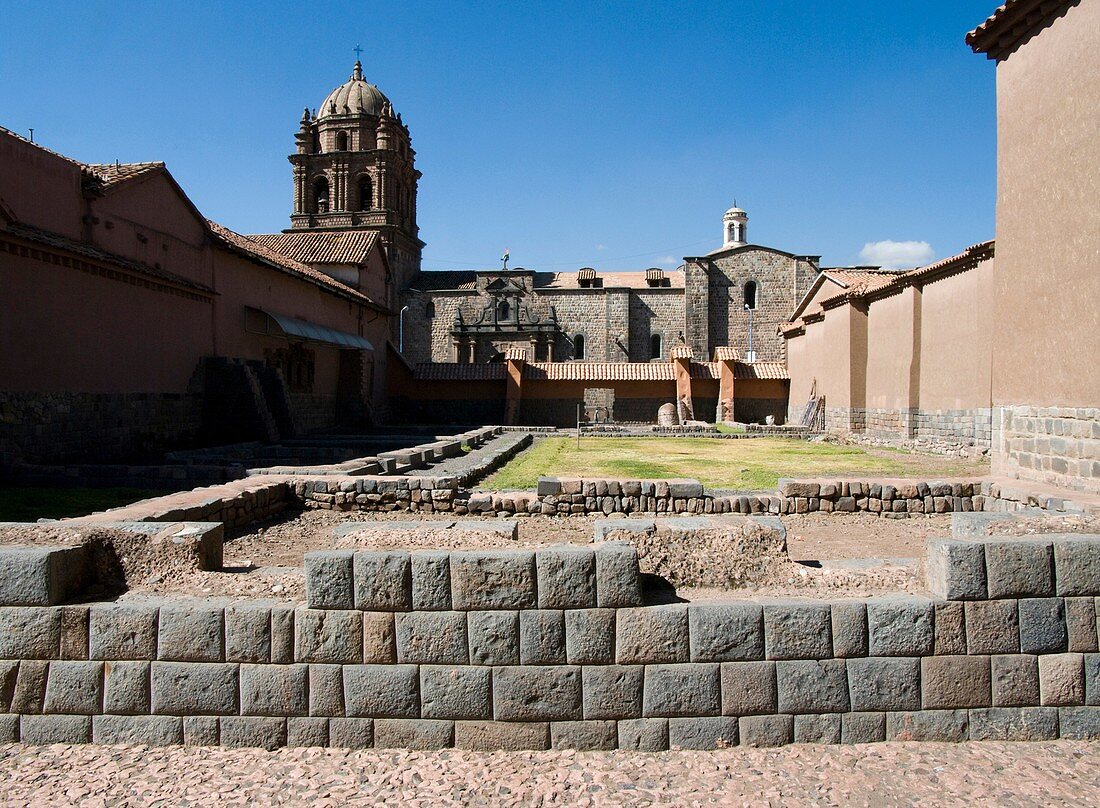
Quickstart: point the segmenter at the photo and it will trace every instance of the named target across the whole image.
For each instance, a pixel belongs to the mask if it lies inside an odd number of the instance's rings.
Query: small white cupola
[[[723,218],[723,247],[737,247],[747,244],[747,213],[742,209],[738,207],[735,200],[733,207],[726,211]]]

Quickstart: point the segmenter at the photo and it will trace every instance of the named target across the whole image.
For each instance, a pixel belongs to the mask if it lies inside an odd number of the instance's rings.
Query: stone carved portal
[[[591,423],[609,423],[614,421],[614,410],[615,392],[613,388],[587,388],[584,392],[584,411],[585,419]]]
[[[502,361],[505,350],[512,347],[527,347],[530,351],[529,357],[534,361],[549,361],[553,358],[554,348],[562,334],[553,306],[541,312],[527,302],[527,289],[518,280],[498,278],[485,285],[482,307],[467,318],[459,308],[450,331],[458,362]]]

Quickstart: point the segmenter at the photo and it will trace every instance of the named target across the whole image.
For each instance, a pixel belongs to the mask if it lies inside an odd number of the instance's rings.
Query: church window
[[[364,211],[370,210],[372,206],[373,189],[371,180],[369,176],[364,175],[359,178],[358,183],[358,188],[359,210]]]
[[[429,300],[426,304],[425,309],[425,317],[428,319],[433,319],[436,313],[434,301]]]
[[[544,362],[549,361],[549,346],[547,342],[537,342],[535,346],[535,361]]]
[[[730,224],[728,230],[727,241],[731,243],[738,241],[737,237],[737,226],[734,224]]]
[[[650,359],[663,359],[662,340],[661,334],[655,333],[651,335],[650,342]]]
[[[583,334],[577,334],[574,338],[574,358],[578,360],[585,360],[585,338]]]
[[[746,309],[755,309],[757,306],[757,298],[758,286],[756,281],[749,280],[744,286],[744,305]]]
[[[315,182],[313,188],[313,213],[327,213],[329,209],[329,185],[326,177],[320,177]]]
[[[342,131],[337,133],[336,138],[336,151],[348,151],[348,134]]]
[[[508,320],[511,312],[511,308],[509,302],[506,300],[501,300],[498,305],[497,309],[499,321],[503,321]]]

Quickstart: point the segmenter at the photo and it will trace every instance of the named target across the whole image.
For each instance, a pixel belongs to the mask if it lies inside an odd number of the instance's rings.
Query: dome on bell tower
[[[352,115],[365,115],[380,116],[384,108],[389,107],[389,100],[377,87],[364,79],[360,62],[356,61],[351,75],[348,81],[331,91],[318,108],[318,120],[323,120],[329,117]]]

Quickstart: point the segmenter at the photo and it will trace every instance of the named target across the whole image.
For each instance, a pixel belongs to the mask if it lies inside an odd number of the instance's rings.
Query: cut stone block
[[[157,650],[157,609],[153,607],[113,605],[92,606],[90,613],[90,644],[89,655],[92,659],[109,660],[156,660]]]
[[[581,668],[573,666],[552,666],[538,667],[505,666],[493,668],[492,680],[494,718],[498,721],[521,721],[532,722],[557,720],[578,720],[582,718],[582,687]]]
[[[776,674],[776,663],[769,661],[721,663],[722,714],[736,716],[773,713],[777,710],[778,700]]]
[[[1059,734],[1058,717],[1058,709],[1050,707],[1032,707],[1018,708],[996,707],[987,709],[972,709],[969,713],[969,739],[977,741],[1040,741],[1057,739]]]
[[[535,559],[534,553],[525,551],[470,551],[450,553],[450,573],[453,605],[456,610],[513,610],[533,608],[537,605]]]
[[[419,611],[434,610],[451,610],[450,558],[448,552],[427,552],[415,552],[411,554],[412,584],[412,608]]]
[[[35,745],[68,744],[83,744],[92,742],[91,729],[91,717],[80,715],[21,715],[20,720],[20,739],[23,743]]]
[[[455,723],[455,748],[476,751],[518,751],[529,750],[538,751],[550,749],[550,731],[548,722],[459,721]]]
[[[1021,652],[1034,654],[1063,652],[1067,650],[1068,636],[1065,621],[1064,601],[1060,598],[1022,598],[1018,601],[1019,617],[1020,647]]]
[[[1052,543],[1048,541],[1003,539],[985,542],[986,567],[988,594],[991,599],[1030,597],[1048,597],[1054,595]]]
[[[595,547],[597,599],[597,606],[604,608],[624,608],[641,606],[643,602],[636,549],[625,544],[605,543]]]
[[[961,541],[953,539],[930,539],[927,544],[926,568],[928,588],[935,597],[947,600],[980,600],[987,598],[984,544],[976,541]]]
[[[219,744],[220,731],[217,717],[211,716],[183,716],[182,719],[184,740],[184,744],[188,746],[215,746]]]
[[[1042,655],[1038,657],[1040,692],[1040,702],[1042,706],[1075,706],[1084,704],[1085,695],[1083,655],[1070,653]]]
[[[591,608],[597,605],[596,584],[595,553],[589,549],[562,547],[539,549],[536,554],[538,609],[560,609]]]
[[[230,663],[201,663],[155,662],[151,666],[151,705],[153,714],[182,715],[222,715],[238,713],[239,665]]]
[[[322,550],[306,552],[304,556],[304,563],[306,590],[306,606],[315,609],[351,609],[355,607],[353,562],[354,550]]]
[[[991,703],[990,658],[985,656],[932,656],[921,659],[922,708],[927,710],[989,707]]]
[[[15,685],[11,700],[10,713],[41,713],[43,709],[49,662],[38,660],[20,660],[18,666]]]
[[[420,688],[423,718],[461,720],[492,719],[491,668],[476,666],[444,666],[422,665],[420,669]]]
[[[967,653],[965,625],[965,606],[962,602],[943,601],[934,603],[934,654],[939,655],[958,655]]]
[[[845,660],[826,660],[780,661],[776,663],[778,706],[780,713],[820,713],[848,711],[850,707]]]
[[[356,551],[353,558],[354,578],[354,605],[356,609],[368,611],[406,611],[412,607],[411,561],[409,553],[397,551]]]
[[[581,664],[592,665],[611,664],[614,660],[615,626],[616,609],[572,609],[565,612],[565,635],[566,661],[570,664]]]
[[[60,658],[70,660],[88,660],[89,642],[89,627],[90,607],[83,605],[60,606]]]
[[[88,585],[90,577],[90,559],[87,547],[0,546],[0,604],[7,606],[53,606],[76,596]]]
[[[420,716],[419,688],[419,675],[417,665],[345,665],[343,669],[345,714],[350,717],[373,717],[416,718]]]
[[[749,747],[774,747],[788,744],[793,741],[793,717],[789,715],[760,715],[739,717],[739,736],[741,745]]]
[[[670,718],[668,724],[668,740],[670,748],[676,748],[688,750],[709,750],[732,747],[738,745],[738,718],[730,716],[719,716],[715,717]]]
[[[764,658],[764,632],[762,607],[755,604],[717,605],[704,604],[688,607],[691,661],[700,662],[714,662],[760,660]]]
[[[831,608],[827,605],[796,603],[764,605],[763,615],[767,659],[776,660],[799,659],[825,659],[832,656],[831,628]]]
[[[887,740],[906,741],[926,741],[957,742],[967,740],[969,732],[969,719],[967,710],[925,710],[908,712],[887,712]]]
[[[467,625],[470,659],[473,664],[484,665],[514,665],[519,663],[519,622],[518,611],[472,611],[467,613]]]
[[[1100,707],[1058,707],[1060,737],[1064,739],[1083,740],[1100,740]]]
[[[110,714],[125,715],[137,715],[150,713],[150,663],[139,661],[104,662],[104,688],[103,711]]]
[[[871,657],[847,660],[847,664],[851,709],[858,712],[906,711],[919,709],[921,702],[920,679],[920,659],[908,657]]]
[[[1100,706],[1100,654],[1095,653],[1083,654],[1085,685],[1085,705]]]
[[[293,622],[294,626],[294,657],[297,662],[350,664],[360,662],[363,654],[363,614],[358,611],[316,610],[300,608],[295,611]]]
[[[520,640],[520,663],[524,665],[545,665],[564,664],[566,660],[565,620],[563,611],[546,609],[520,611],[519,616]]]
[[[286,718],[239,716],[226,716],[219,719],[220,731],[220,742],[222,746],[233,748],[260,748],[270,751],[287,745]]]
[[[391,612],[376,612],[366,611],[362,613],[363,633],[363,652],[362,663],[367,664],[383,664],[398,662],[396,645],[395,614]]]
[[[91,715],[101,713],[103,708],[103,663],[86,661],[55,661],[50,663],[46,687],[43,711],[49,713]]]
[[[617,721],[618,741],[619,750],[626,751],[655,752],[669,750],[669,734],[668,719],[660,718],[641,718]]]
[[[439,611],[399,613],[395,616],[397,653],[398,662],[416,664],[466,664],[469,660],[466,616],[465,612]]]
[[[1071,597],[1065,599],[1066,625],[1068,636],[1068,650],[1072,652],[1088,653],[1100,650],[1096,616],[1095,599],[1090,597]]]
[[[374,741],[373,720],[364,718],[330,718],[329,723],[329,747],[349,749],[368,749],[373,747]]]
[[[295,661],[295,608],[288,606],[279,606],[271,608],[270,619],[271,645],[271,662],[277,664],[285,664]]]
[[[13,659],[52,659],[58,656],[60,645],[60,610],[46,607],[0,607],[0,658]]]
[[[832,713],[816,715],[809,714],[795,715],[794,720],[794,743],[840,744],[842,737],[842,716],[847,714]]]
[[[639,664],[687,662],[690,658],[687,608],[679,605],[667,605],[641,608],[626,608],[618,610],[616,624],[616,661],[622,664]]]
[[[848,744],[857,744],[881,742],[886,740],[886,716],[884,712],[853,712],[841,714],[841,743]]]
[[[309,686],[308,693],[309,715],[317,717],[340,717],[345,715],[343,696],[343,666],[332,664],[312,664],[308,666]]]
[[[1057,537],[1053,543],[1057,588],[1057,594],[1061,596],[1100,596],[1100,537]]]
[[[1037,656],[1014,654],[1012,655],[995,655],[990,658],[991,663],[992,706],[997,707],[1021,707],[1038,705],[1040,700],[1039,674]]]
[[[329,746],[328,719],[321,717],[292,717],[287,719],[287,747],[325,747]]]
[[[452,747],[454,734],[454,722],[446,720],[408,719],[389,719],[381,718],[374,721],[374,744],[376,749],[395,748],[421,750],[437,750]]]
[[[225,658],[227,662],[239,662],[266,663],[271,661],[271,612],[268,608],[241,606],[229,606],[224,611],[225,631]]]
[[[601,721],[578,721],[554,722],[550,723],[551,748],[557,750],[600,751],[611,751],[617,749],[617,726],[615,721],[603,720]]]
[[[649,665],[645,667],[644,684],[643,715],[647,717],[698,716],[720,715],[721,711],[721,690],[719,664],[710,663],[691,663],[687,664]]]
[[[834,602],[831,606],[831,625],[834,656],[839,658],[862,657],[868,654],[868,635],[866,613],[866,604],[855,602]]]
[[[583,719],[618,719],[639,718],[642,713],[643,680],[644,668],[640,666],[584,666],[582,670],[583,690]]]
[[[932,654],[934,646],[933,617],[934,611],[932,601],[919,597],[885,598],[868,603],[869,654],[873,656],[920,656]]]
[[[223,609],[181,606],[162,606],[159,611],[157,659],[170,661],[220,662],[224,659]]]
[[[309,677],[309,666],[303,664],[285,665],[265,665],[243,664],[240,668],[240,687],[241,701],[240,710],[243,715],[287,717],[308,715],[309,703],[308,693]]]
[[[969,654],[1017,654],[1020,650],[1017,600],[986,601],[971,602],[965,603],[965,620],[967,640],[967,649]]]
[[[171,716],[134,715],[95,715],[92,719],[92,742],[96,744],[111,745],[122,744],[152,746],[178,745],[183,743],[183,727],[182,718]]]

